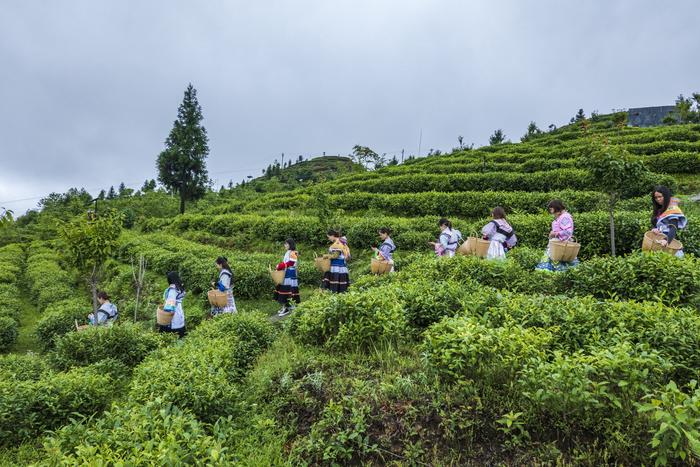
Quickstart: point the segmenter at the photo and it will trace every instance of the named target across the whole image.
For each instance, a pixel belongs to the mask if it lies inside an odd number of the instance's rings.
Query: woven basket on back
[[[285,270],[273,270],[270,266],[269,268],[270,274],[273,281],[276,285],[280,285],[284,282],[285,274]]]
[[[316,256],[315,254],[314,263],[314,264],[317,270],[324,273],[330,271],[331,266],[331,262],[329,258],[324,258],[321,256]]]
[[[651,231],[647,231],[644,236],[642,247],[642,251],[662,251],[674,255],[683,248],[682,243],[675,239],[669,244],[664,247],[658,242],[667,238],[663,233],[655,233]]]
[[[163,310],[161,306],[159,306],[157,310],[157,314],[156,319],[158,325],[167,326],[171,324],[173,317],[174,313],[167,312]]]
[[[580,243],[575,242],[575,238],[572,237],[572,241],[550,240],[549,245],[549,254],[552,261],[556,261],[571,262],[576,258],[580,250]]]
[[[375,258],[372,258],[371,263],[371,273],[379,275],[384,274],[390,272],[391,268],[392,268],[392,264],[387,261],[379,260]]]

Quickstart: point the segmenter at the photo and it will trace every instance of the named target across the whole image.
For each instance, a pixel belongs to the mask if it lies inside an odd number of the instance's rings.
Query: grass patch
[[[40,312],[26,297],[22,297],[21,301],[22,305],[19,331],[18,338],[12,351],[16,353],[39,352],[40,347],[35,333],[40,316]]]

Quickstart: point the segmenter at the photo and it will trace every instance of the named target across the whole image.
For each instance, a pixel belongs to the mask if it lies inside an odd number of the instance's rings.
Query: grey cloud
[[[613,108],[671,103],[678,93],[697,91],[700,45],[695,23],[700,8],[694,0],[663,3],[648,1],[479,1],[283,1],[251,2],[229,1],[74,1],[32,1],[4,3],[0,17],[0,141],[0,202],[65,189],[71,186],[105,186],[155,177],[154,161],[171,126],[186,83],[196,85],[210,138],[209,170],[219,183],[257,173],[282,152],[293,156],[347,153],[354,144],[368,145],[381,153],[403,149],[415,154],[422,128],[424,153],[429,148],[450,149],[459,135],[480,146],[497,127],[515,141],[533,119],[541,126],[566,123],[579,107],[606,112]]]

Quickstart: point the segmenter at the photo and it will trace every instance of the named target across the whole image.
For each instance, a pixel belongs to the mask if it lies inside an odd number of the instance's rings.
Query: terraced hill
[[[186,214],[177,216],[177,201],[158,191],[104,201],[104,209],[114,208],[126,214],[124,231],[99,285],[111,293],[121,312],[118,326],[75,332],[75,321],[83,322],[90,303],[84,280],[67,259],[65,246],[57,238],[56,221],[85,213],[79,194],[64,197],[18,222],[0,250],[0,351],[0,422],[0,464],[175,465],[179,464],[320,465],[650,464],[697,463],[700,422],[699,358],[700,352],[700,209],[690,196],[700,191],[700,125],[677,125],[650,129],[628,128],[617,114],[573,124],[516,144],[504,144],[416,159],[374,171],[363,171],[345,159],[323,158],[297,164],[247,184],[207,195]],[[654,173],[649,187],[621,202],[616,211],[618,257],[609,256],[607,200],[583,165],[593,142],[624,148]],[[436,259],[425,242],[437,237],[437,219],[447,215],[463,233],[479,230],[496,204],[505,207],[521,241],[504,262],[462,257]],[[643,233],[648,227],[652,184],[669,184],[680,196],[691,224],[681,234],[687,257],[639,253]],[[544,209],[551,198],[561,198],[575,217],[581,264],[563,273],[550,274],[533,269],[546,245],[551,218]],[[282,241],[291,236],[299,242],[303,302],[288,318],[276,319],[268,266],[282,260]],[[316,290],[322,275],[312,266],[313,253],[325,250],[328,227],[342,228],[352,249],[350,294],[333,295]],[[179,270],[188,293],[184,304],[189,335],[177,343],[153,332],[155,305],[161,300],[166,271]],[[206,291],[215,272],[212,260],[222,254],[230,259],[239,314],[207,319]],[[369,272],[370,245],[376,245],[378,227],[394,229],[397,273],[374,277]],[[136,299],[132,266],[142,256],[147,264],[144,287]]]

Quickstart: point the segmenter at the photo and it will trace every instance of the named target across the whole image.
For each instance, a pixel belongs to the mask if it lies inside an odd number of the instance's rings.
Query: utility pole
[[[283,169],[284,167],[284,153],[282,153],[281,156],[281,165]]]
[[[401,154],[401,163],[405,162],[404,161],[404,149],[402,149]]]
[[[418,151],[418,156],[419,158],[421,154],[422,136],[422,127],[420,130],[419,140]]]

